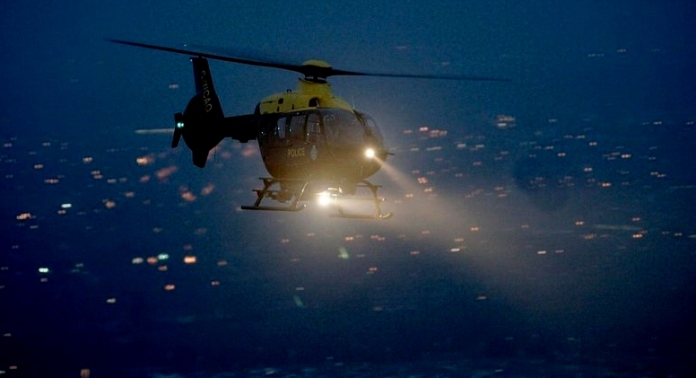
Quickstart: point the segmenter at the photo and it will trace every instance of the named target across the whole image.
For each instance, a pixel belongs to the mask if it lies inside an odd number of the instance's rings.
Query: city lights
[[[217,174],[193,179],[173,162],[171,151],[135,147],[109,151],[110,156],[58,155],[67,145],[56,141],[14,158],[15,143],[6,142],[3,164],[25,168],[4,174],[8,224],[7,258],[0,266],[2,295],[40,289],[47,309],[75,307],[87,313],[97,306],[105,321],[122,318],[127,329],[133,309],[141,304],[140,293],[149,302],[143,323],[162,318],[177,325],[185,318],[191,327],[210,318],[224,321],[251,299],[280,316],[287,309],[311,316],[335,305],[333,296],[360,289],[359,304],[367,312],[402,315],[440,305],[451,286],[441,290],[439,284],[455,283],[463,294],[455,297],[481,307],[501,302],[507,282],[524,284],[534,291],[542,286],[552,294],[556,280],[565,288],[577,268],[596,274],[613,262],[609,257],[596,266],[596,256],[638,256],[649,253],[654,264],[663,257],[655,251],[669,250],[671,256],[696,243],[696,230],[686,222],[663,222],[665,213],[688,217],[688,207],[678,208],[671,199],[692,198],[695,187],[681,181],[681,173],[664,146],[652,141],[613,140],[589,127],[573,131],[562,117],[548,119],[556,131],[522,132],[512,115],[489,119],[486,132],[411,126],[401,134],[389,163],[380,173],[397,179],[385,181],[385,206],[396,213],[394,221],[376,222],[326,220],[316,213],[242,214],[234,210],[246,198],[245,176],[218,180]],[[336,185],[306,192],[307,206],[354,209]],[[258,158],[255,146],[222,145],[214,158],[219,167],[227,168],[238,159]],[[193,316],[177,305],[191,299],[208,314]],[[471,290],[463,282],[497,278],[498,286],[482,284]],[[378,159],[384,151],[371,149],[355,151],[366,159]],[[5,337],[22,338],[20,330],[6,326]],[[117,278],[107,284],[99,278],[111,274]],[[283,277],[267,285],[267,277]],[[659,129],[671,127],[665,119]],[[643,127],[657,126],[648,119]],[[643,268],[639,258],[632,267]],[[29,266],[19,264],[35,257]],[[19,194],[32,192],[28,200]],[[113,160],[125,162],[122,169]]]

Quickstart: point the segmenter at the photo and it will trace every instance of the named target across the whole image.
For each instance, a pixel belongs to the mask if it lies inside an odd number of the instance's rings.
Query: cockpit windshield
[[[334,144],[344,146],[361,146],[364,142],[365,133],[366,133],[365,127],[358,117],[353,113],[342,110],[332,110],[334,109],[321,112],[327,140],[330,144]]]
[[[382,135],[375,121],[366,114],[339,109],[327,109],[307,111],[301,111],[276,118],[270,118],[264,124],[260,140],[264,143],[269,143],[280,146],[285,146],[289,143],[326,143],[331,146],[342,149],[346,148],[351,149],[365,146],[366,144],[381,145],[383,141]]]
[[[364,113],[356,113],[357,116],[366,127],[367,129],[367,135],[373,139],[377,140],[381,143],[383,140],[383,136],[378,125],[375,120],[368,115]]]

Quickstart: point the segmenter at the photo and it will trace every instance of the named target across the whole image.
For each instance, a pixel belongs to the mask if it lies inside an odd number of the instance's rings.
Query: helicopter
[[[180,54],[189,55],[193,66],[195,93],[183,111],[174,115],[174,131],[171,146],[176,149],[182,137],[192,154],[192,162],[196,166],[204,169],[210,151],[227,137],[243,143],[256,140],[267,172],[270,177],[260,177],[263,187],[253,190],[257,198],[252,205],[241,206],[242,210],[302,211],[306,206],[300,202],[316,199],[321,205],[335,207],[334,218],[389,219],[393,213],[383,211],[380,204],[385,200],[378,195],[379,186],[367,180],[380,170],[390,153],[386,146],[381,129],[372,117],[355,109],[343,99],[333,95],[331,85],[326,79],[332,76],[365,76],[478,81],[509,81],[505,79],[474,76],[448,76],[361,72],[335,69],[327,62],[320,60],[309,60],[299,65],[236,57],[115,39],[106,39],[114,43]],[[298,80],[297,89],[269,95],[257,104],[253,113],[225,117],[215,87],[207,59],[287,70],[303,74]],[[346,211],[346,202],[366,198],[374,203],[374,213]],[[358,189],[368,194],[358,197]]]

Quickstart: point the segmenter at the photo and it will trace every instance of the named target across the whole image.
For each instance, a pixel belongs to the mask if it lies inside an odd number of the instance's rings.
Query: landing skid
[[[260,189],[253,189],[257,196],[255,203],[249,206],[241,206],[242,210],[289,211],[294,212],[302,210],[307,206],[298,203],[318,195],[327,196],[328,202],[336,211],[331,217],[353,219],[389,219],[394,214],[382,212],[381,204],[385,199],[378,196],[377,191],[381,186],[372,184],[366,180],[361,180],[356,186],[356,191],[361,188],[369,188],[370,196],[357,197],[353,194],[349,195],[344,193],[339,189],[331,186],[321,193],[309,193],[307,189],[311,181],[287,179],[261,178],[264,187]],[[374,214],[356,213],[346,211],[344,204],[362,200],[373,201],[375,210]],[[262,205],[263,200],[273,200],[280,205]]]

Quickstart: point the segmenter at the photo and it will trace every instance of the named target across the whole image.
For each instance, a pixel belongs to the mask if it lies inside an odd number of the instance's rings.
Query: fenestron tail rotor
[[[293,64],[277,62],[273,62],[247,58],[208,53],[194,50],[161,46],[137,42],[114,39],[107,39],[107,41],[120,44],[181,54],[241,64],[282,69],[300,73],[306,77],[321,78],[327,78],[331,76],[362,76],[396,78],[432,79],[441,80],[476,81],[493,81],[504,82],[511,81],[508,79],[482,76],[462,75],[444,75],[373,72],[356,71],[336,69],[325,62],[321,61],[311,60],[307,61],[302,64]]]

